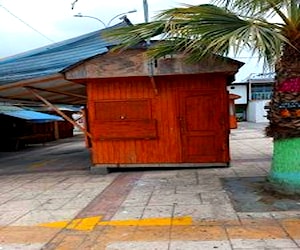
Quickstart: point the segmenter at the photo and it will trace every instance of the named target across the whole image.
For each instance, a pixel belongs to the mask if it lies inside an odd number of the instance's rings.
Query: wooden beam
[[[153,76],[150,76],[150,80],[153,88],[156,95],[158,95],[158,90],[157,85]]]
[[[37,101],[33,100],[32,101],[21,99],[8,97],[0,96],[0,103],[1,101],[4,102],[11,102],[20,103],[21,101],[21,104],[36,104],[37,102]],[[38,103],[39,102],[41,101],[38,101]]]
[[[39,95],[36,91],[30,88],[26,87],[26,89],[30,92],[36,97],[43,102],[48,106],[51,108],[66,120],[76,127],[77,127],[87,136],[91,139],[92,139],[92,135],[84,128],[78,124],[66,115],[55,106],[48,101],[43,97]]]
[[[18,87],[22,87],[31,84],[37,84],[49,81],[58,80],[60,79],[65,80],[63,75],[59,73],[44,77],[33,78],[35,79],[22,80],[17,82],[16,82],[8,84],[2,85],[0,86],[0,90],[4,90],[13,88]]]
[[[28,88],[41,91],[53,93],[60,94],[68,96],[76,97],[84,99],[87,99],[87,97],[83,95],[76,94],[62,91],[60,91],[52,89],[42,88],[30,86],[25,87]]]

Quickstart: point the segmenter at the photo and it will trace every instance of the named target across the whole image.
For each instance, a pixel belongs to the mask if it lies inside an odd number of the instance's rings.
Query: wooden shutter
[[[95,122],[93,125],[95,130],[94,134],[95,134],[96,139],[104,140],[121,139],[153,139],[157,137],[157,131],[156,120],[151,119],[151,101],[146,99],[144,100],[132,100],[110,101],[100,101],[95,103]]]

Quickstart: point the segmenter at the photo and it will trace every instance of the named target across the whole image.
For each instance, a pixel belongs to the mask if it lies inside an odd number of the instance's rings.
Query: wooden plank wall
[[[205,75],[175,76],[156,77],[156,82],[158,93],[156,94],[148,77],[123,78],[105,79],[90,79],[87,85],[88,103],[88,117],[90,125],[90,133],[97,134],[96,128],[97,122],[95,118],[95,103],[104,100],[127,100],[150,99],[151,105],[151,118],[157,120],[157,129],[158,139],[143,139],[107,140],[100,140],[96,138],[92,143],[92,158],[93,164],[115,164],[122,163],[126,164],[135,163],[182,163],[181,150],[180,129],[178,117],[178,91],[195,89],[208,90],[214,89],[220,92],[220,98],[227,98],[225,83],[225,76],[219,75],[218,77],[207,74]],[[219,111],[224,113],[224,110]]]

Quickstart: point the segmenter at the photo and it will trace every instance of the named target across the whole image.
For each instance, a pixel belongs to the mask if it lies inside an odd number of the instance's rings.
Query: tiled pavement
[[[91,174],[85,170],[67,171],[42,171],[19,174],[0,174],[0,249],[22,249],[26,250],[39,249],[83,249],[132,250],[197,250],[216,249],[233,250],[246,249],[251,250],[267,249],[271,250],[282,249],[287,250],[300,249],[300,211],[239,212],[235,210],[228,193],[224,189],[221,178],[239,177],[265,176],[269,168],[272,151],[272,140],[263,136],[263,124],[240,123],[239,129],[231,131],[231,147],[232,163],[230,168],[218,168],[119,172],[115,172],[104,176]],[[0,161],[0,169],[5,162],[3,156]],[[81,164],[75,161],[71,164]],[[54,145],[50,145],[46,151]],[[25,157],[24,153],[20,160]]]

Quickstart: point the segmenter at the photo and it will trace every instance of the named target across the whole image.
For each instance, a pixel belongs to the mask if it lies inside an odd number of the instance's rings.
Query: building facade
[[[261,74],[251,74],[244,82],[238,83],[233,83],[232,85],[228,86],[228,90],[230,93],[239,95],[242,97],[236,101],[236,111],[238,120],[242,121],[245,120],[252,122],[268,122],[267,116],[267,112],[266,107],[271,98],[273,86],[275,80],[274,73],[265,73]]]

